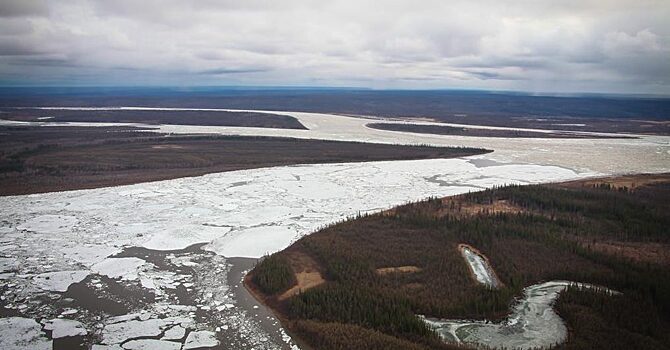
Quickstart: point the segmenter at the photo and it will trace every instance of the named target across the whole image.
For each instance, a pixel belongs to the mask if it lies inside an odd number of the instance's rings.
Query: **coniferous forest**
[[[670,176],[664,176],[664,180],[645,183],[643,175],[636,186],[624,186],[590,182],[548,185],[510,186],[445,198],[436,198],[409,204],[376,214],[362,216],[332,225],[303,238],[285,250],[266,258],[251,272],[247,282],[280,317],[286,328],[314,349],[445,349],[465,347],[445,343],[416,316],[500,320],[506,316],[514,300],[526,286],[555,279],[592,283],[620,291],[618,295],[571,287],[562,293],[554,307],[569,329],[568,341],[555,347],[561,349],[670,349],[670,261],[664,253],[670,245]],[[490,290],[476,282],[457,247],[462,243],[475,247],[486,256],[504,286]],[[286,298],[276,297],[299,282],[291,275],[305,271],[304,259],[296,256],[309,256],[326,282]],[[411,272],[379,273],[379,268],[411,266]]]

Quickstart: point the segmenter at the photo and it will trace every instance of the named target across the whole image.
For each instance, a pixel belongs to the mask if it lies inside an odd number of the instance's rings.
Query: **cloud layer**
[[[294,0],[199,1],[155,0],[78,1],[0,0],[0,84],[80,85],[260,85],[355,86],[383,88],[474,88],[564,92],[585,91],[670,94],[670,3],[663,0],[610,0],[430,1],[344,1]]]

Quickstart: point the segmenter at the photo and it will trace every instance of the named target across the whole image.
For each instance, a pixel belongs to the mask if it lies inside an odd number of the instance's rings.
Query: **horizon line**
[[[670,99],[670,94],[638,93],[620,93],[587,91],[579,92],[563,92],[541,91],[494,89],[468,88],[390,88],[343,86],[320,86],[298,85],[0,85],[0,90],[8,90],[15,89],[28,90],[51,89],[104,90],[155,90],[166,89],[178,92],[197,92],[197,90],[216,90],[265,91],[280,90],[289,91],[293,90],[300,91],[359,91],[382,92],[456,92],[487,93],[509,95],[520,95],[532,97],[621,97],[648,99]]]

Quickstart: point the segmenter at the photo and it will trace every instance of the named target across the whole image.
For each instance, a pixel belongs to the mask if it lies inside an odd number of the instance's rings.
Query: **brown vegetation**
[[[317,271],[311,272],[306,272],[295,272],[295,277],[298,283],[277,297],[279,298],[277,300],[282,301],[296,295],[301,293],[307,290],[325,283],[325,279],[322,277],[321,273]]]
[[[667,174],[638,174],[636,175],[627,175],[581,180],[567,182],[559,184],[557,186],[579,188],[586,187],[593,187],[605,185],[617,189],[635,190],[636,188],[643,187],[655,184],[667,182],[668,178]]]
[[[408,266],[389,267],[377,268],[376,271],[377,274],[382,276],[391,274],[404,273],[411,273],[420,272],[421,270],[422,269],[416,266],[406,265]]]
[[[465,196],[455,196],[442,199],[445,206],[445,208],[437,212],[437,216],[440,217],[447,215],[470,216],[485,214],[518,214],[527,210],[506,200],[502,199],[496,200],[490,203],[475,203],[465,200]]]
[[[658,264],[670,266],[670,244],[653,242],[637,242],[615,241],[599,241],[594,239],[580,242],[585,248],[605,254],[631,260],[636,262]]]
[[[316,287],[326,282],[321,273],[322,269],[314,259],[306,253],[299,250],[287,251],[285,256],[294,274],[296,280],[296,284],[278,296],[278,300],[281,301],[303,292],[314,287]]]

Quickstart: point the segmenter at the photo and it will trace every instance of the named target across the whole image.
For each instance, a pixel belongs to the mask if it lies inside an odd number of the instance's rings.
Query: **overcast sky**
[[[670,94],[670,0],[574,0],[480,1],[422,0],[400,1],[246,0],[234,1],[130,0],[68,1],[0,0],[0,85],[185,85],[356,86],[378,88],[463,88],[517,90],[536,92],[602,92]]]

